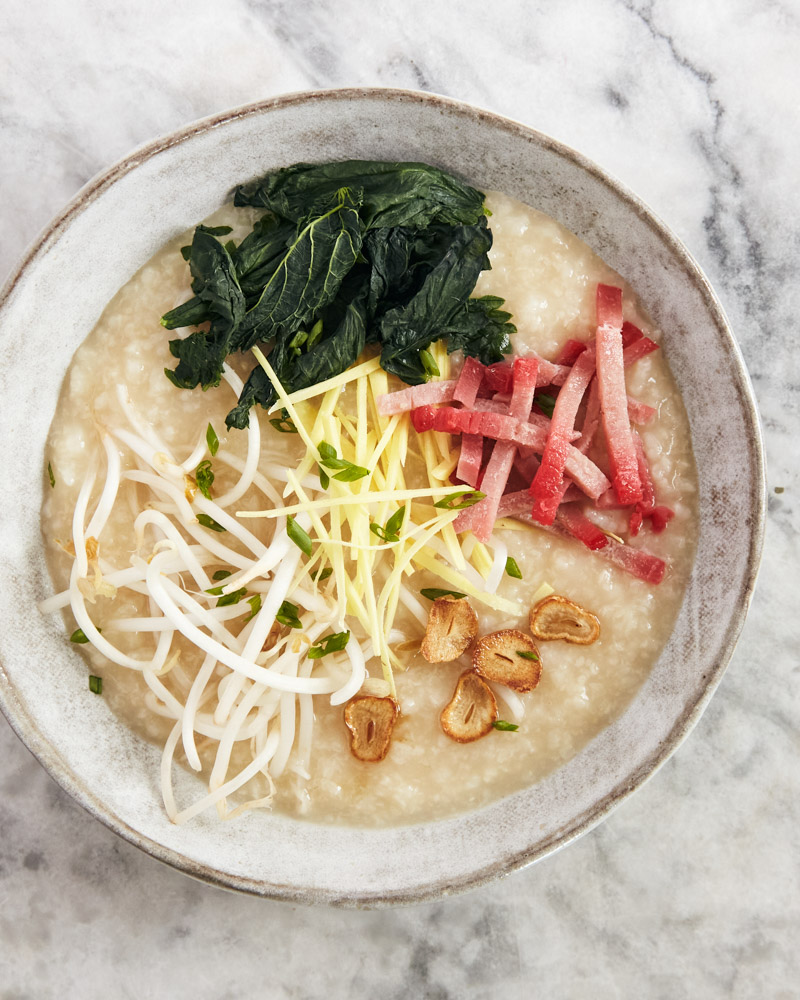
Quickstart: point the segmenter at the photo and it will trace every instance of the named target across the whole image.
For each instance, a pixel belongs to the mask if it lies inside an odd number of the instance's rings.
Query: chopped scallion
[[[288,536],[301,550],[305,555],[310,556],[312,552],[312,540],[306,531],[299,525],[294,517],[290,515],[287,518],[287,532]]]
[[[51,463],[48,462],[47,468],[49,480],[51,488],[54,488],[56,483],[55,477],[53,472]]]
[[[508,557],[506,561],[505,573],[511,577],[517,579],[523,579],[521,571],[516,561],[512,557]]]
[[[245,620],[245,623],[249,622],[260,610],[262,605],[262,598],[260,594],[256,594],[248,599],[247,602],[251,608],[251,612]]]
[[[216,455],[219,447],[219,439],[210,422],[207,427],[206,436],[207,446],[212,457]]]
[[[336,633],[319,640],[312,645],[307,654],[310,659],[318,659],[331,653],[340,651],[345,649],[350,637],[350,631],[343,631],[345,632]]]
[[[519,727],[518,725],[502,720],[497,720],[491,724],[495,730],[513,732],[518,731]]]
[[[539,657],[534,651],[526,650],[516,650],[516,654],[524,659],[528,659],[534,661],[538,661]]]
[[[212,499],[211,488],[213,484],[215,477],[210,460],[206,459],[199,464],[195,471],[195,478],[199,491],[208,499]]]
[[[297,605],[285,600],[281,605],[276,615],[276,621],[283,625],[292,628],[303,628],[302,623],[299,618],[299,610]]]
[[[452,494],[434,503],[434,507],[452,511],[467,508],[477,503],[481,500],[485,498],[486,494],[477,490],[464,490],[459,492]]]
[[[103,688],[103,681],[102,677],[94,675],[89,675],[89,690],[96,695],[101,695]]]
[[[321,582],[327,579],[333,574],[333,570],[330,566],[320,571],[319,570],[311,572],[310,575],[311,579]]]
[[[436,377],[440,376],[440,370],[432,353],[425,349],[421,349],[419,353],[421,363],[425,372],[428,377]]]
[[[198,513],[196,516],[196,520],[202,525],[217,532],[224,532],[228,530],[215,520],[205,513]]]
[[[459,599],[466,597],[466,594],[446,589],[433,588],[425,588],[420,591],[421,595],[427,599],[433,601],[440,597],[449,596]]]

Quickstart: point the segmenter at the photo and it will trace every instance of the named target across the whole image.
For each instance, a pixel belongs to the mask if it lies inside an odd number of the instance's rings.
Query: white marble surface
[[[590,835],[538,866],[460,898],[403,910],[370,913],[296,908],[211,890],[157,864],[107,831],[64,796],[0,719],[0,1000],[186,997],[208,1000],[243,997],[528,998],[787,998],[800,996],[800,813],[798,617],[800,550],[796,528],[800,374],[796,347],[800,297],[800,189],[796,182],[800,140],[800,3],[796,0],[586,0],[435,3],[430,0],[244,0],[119,4],[74,0],[4,0],[0,100],[0,272],[7,272],[41,227],[90,177],[139,143],[223,108],[294,89],[372,83],[433,90],[518,118],[585,152],[648,201],[696,255],[723,299],[752,374],[763,417],[769,465],[770,502],[766,553],[751,616],[721,687],[690,740],[653,780]]]

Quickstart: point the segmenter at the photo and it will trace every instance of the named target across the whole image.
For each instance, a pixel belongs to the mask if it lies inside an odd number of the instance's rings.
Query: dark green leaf
[[[551,394],[540,393],[535,395],[534,401],[546,416],[552,418],[556,400]]]
[[[269,278],[256,304],[247,312],[237,331],[235,349],[246,351],[258,341],[272,338],[277,332],[294,330],[306,323],[324,306],[333,300],[347,274],[355,263],[361,246],[362,232],[356,205],[349,191],[342,189],[334,192],[333,203],[320,214],[315,214],[300,224],[296,238],[288,248],[278,267]]]
[[[434,503],[434,507],[452,511],[464,509],[473,505],[484,499],[486,495],[480,491],[476,490],[464,490],[452,494]]]
[[[56,483],[55,477],[53,472],[51,463],[49,461],[47,467],[48,476],[51,488],[54,488]]]
[[[206,459],[199,464],[195,471],[195,478],[199,490],[208,500],[212,499],[211,488],[213,484],[215,477],[210,460]]]
[[[381,344],[381,364],[384,369],[410,384],[420,384],[428,378],[419,353],[454,325],[457,315],[465,310],[465,304],[482,270],[489,269],[488,251],[493,242],[483,218],[480,224],[454,228],[452,241],[442,260],[429,273],[419,291],[405,304],[397,307],[384,314],[379,323]]]
[[[306,531],[298,524],[293,516],[287,516],[287,533],[291,541],[299,547],[304,554],[310,556],[312,552],[312,542],[310,537]]]
[[[484,296],[480,298],[469,298],[462,308],[455,310],[442,332],[447,337],[448,353],[460,349],[465,355],[474,356],[486,365],[502,361],[504,355],[511,351],[510,335],[514,333],[517,328],[510,322],[511,314],[499,308],[504,304],[504,299],[494,296]]]
[[[511,577],[517,579],[523,579],[522,573],[516,561],[511,557],[507,557],[505,568],[505,573]]]
[[[234,347],[234,334],[244,318],[246,305],[230,254],[217,239],[201,227],[197,227],[193,240],[190,267],[194,279],[192,287],[197,297],[206,304],[211,323],[210,330],[194,332],[184,339],[170,341],[170,351],[179,361],[175,371],[165,373],[175,385],[182,388],[193,388],[199,385],[205,389],[219,384],[225,359]],[[165,325],[170,313],[161,320]]]
[[[494,729],[501,731],[515,732],[519,730],[519,725],[502,720],[497,720],[492,723]]]
[[[522,658],[538,662],[539,657],[534,651],[526,650],[516,650],[516,654]]]
[[[483,213],[483,195],[450,175],[424,163],[352,160],[323,164],[298,164],[269,175],[256,182],[236,189],[234,204],[267,208],[284,218],[298,221],[306,215],[310,205],[326,203],[340,187],[347,187],[359,194],[361,213],[367,228],[409,226],[421,229],[436,221],[450,225],[476,223]]]
[[[227,235],[233,231],[232,226],[222,226],[210,227],[201,224],[198,228],[209,235],[216,237]]]
[[[219,447],[219,439],[210,422],[209,424],[206,433],[207,446],[212,457],[216,455]]]
[[[212,530],[219,532],[224,532],[228,529],[225,528],[207,514],[203,513],[198,513],[196,516],[197,521],[202,525]]]
[[[315,642],[310,648],[307,655],[311,659],[319,659],[331,653],[340,651],[345,649],[350,637],[350,631],[341,632],[333,634]]]
[[[103,681],[102,677],[94,675],[89,675],[88,682],[89,680],[89,690],[96,695],[102,695],[103,685]]]
[[[285,626],[293,628],[303,628],[302,623],[299,618],[299,607],[288,601],[284,601],[281,605],[276,615],[276,621]]]
[[[462,593],[446,589],[430,588],[425,588],[420,591],[421,595],[429,600],[434,601],[439,597],[450,596],[459,599],[466,597],[466,595]]]
[[[193,298],[165,314],[161,320],[161,325],[170,330],[196,325],[206,322],[210,317],[209,309],[207,303],[195,295]]]

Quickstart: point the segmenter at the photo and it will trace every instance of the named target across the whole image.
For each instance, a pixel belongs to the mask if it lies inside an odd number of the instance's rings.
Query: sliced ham
[[[570,367],[574,364],[578,357],[587,347],[587,343],[573,339],[568,339],[561,351],[556,361],[558,365]]]
[[[642,493],[627,407],[622,350],[622,290],[599,283],[597,291],[597,334],[596,338],[598,386],[602,419],[614,487],[621,503],[635,503],[641,499]]]
[[[595,373],[595,357],[593,348],[589,348],[578,357],[557,397],[546,445],[540,467],[529,489],[534,499],[532,514],[542,524],[552,524],[563,492],[563,475],[576,415],[585,392]]]
[[[454,523],[455,531],[462,531],[470,528],[478,540],[485,543],[490,540],[501,499],[512,469],[517,446],[513,438],[508,440],[497,440],[481,481],[481,491],[486,494],[485,498],[470,508],[465,509]],[[538,361],[528,358],[516,358],[514,362],[512,392],[506,419],[524,427],[532,407],[534,393],[537,383]],[[486,413],[485,420],[501,419],[503,415]]]
[[[647,355],[659,349],[659,345],[646,336],[641,336],[637,339],[623,348],[623,363],[626,368]]]
[[[653,420],[657,413],[656,409],[646,404],[636,400],[629,396],[627,398],[627,410],[630,422],[640,425],[649,424]]]
[[[467,434],[462,435],[460,455],[456,473],[458,479],[474,488],[477,488],[482,462],[483,452],[483,436],[478,434]]]
[[[557,521],[574,537],[580,541],[592,551],[596,551],[608,545],[609,539],[596,524],[584,515],[576,504],[567,504],[560,507],[557,514]]]
[[[409,411],[417,407],[451,402],[457,384],[455,380],[442,380],[415,386],[410,386],[404,389],[382,395],[377,398],[377,406],[379,414],[383,416],[388,416]]]
[[[474,404],[483,381],[485,368],[478,359],[468,356],[465,360],[452,397],[453,401],[462,403],[466,408],[471,408]]]

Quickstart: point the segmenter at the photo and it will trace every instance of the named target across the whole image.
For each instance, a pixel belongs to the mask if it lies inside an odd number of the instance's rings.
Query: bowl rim
[[[724,335],[735,370],[736,386],[746,420],[755,485],[750,498],[752,518],[746,568],[737,606],[732,614],[718,658],[708,668],[708,680],[700,695],[675,722],[667,737],[627,780],[550,839],[465,875],[457,884],[430,883],[402,893],[334,895],[242,877],[195,861],[145,835],[120,818],[81,781],[47,739],[17,695],[9,676],[0,662],[0,709],[21,741],[59,785],[90,814],[128,842],[163,863],[207,884],[294,903],[324,902],[333,905],[369,907],[421,902],[467,891],[549,856],[589,831],[659,770],[693,729],[717,687],[739,638],[755,587],[764,543],[766,508],[766,477],[763,438],[753,388],[742,354],[720,302],[700,266],[684,245],[645,203],[611,175],[582,154],[549,135],[513,119],[443,95],[400,88],[372,87],[348,87],[297,91],[235,107],[195,121],[140,146],[89,180],[31,243],[0,289],[0,314],[24,274],[60,235],[103,191],[147,161],[193,137],[242,118],[266,114],[300,104],[381,99],[389,102],[426,104],[488,124],[543,146],[594,176],[630,206],[679,260],[697,287],[720,332]]]

